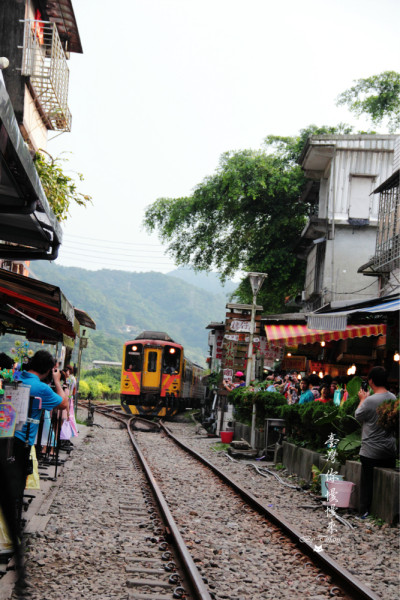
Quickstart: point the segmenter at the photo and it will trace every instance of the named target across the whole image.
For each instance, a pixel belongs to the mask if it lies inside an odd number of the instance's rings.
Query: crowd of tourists
[[[314,401],[339,405],[347,399],[348,395],[346,388],[348,378],[342,377],[336,379],[329,375],[326,375],[322,378],[315,374],[303,377],[293,370],[289,373],[283,374],[280,373],[267,376],[266,383],[266,391],[282,393],[289,404],[304,404]]]

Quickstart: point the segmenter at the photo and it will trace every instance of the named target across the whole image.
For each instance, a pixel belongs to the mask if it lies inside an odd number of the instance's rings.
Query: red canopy
[[[266,325],[265,328],[267,337],[269,341],[276,341],[281,340],[288,346],[296,346],[300,344],[305,344],[324,341],[338,340],[351,338],[377,336],[386,334],[386,325],[382,324],[375,325],[348,325],[344,331],[336,331],[309,329],[306,325]]]

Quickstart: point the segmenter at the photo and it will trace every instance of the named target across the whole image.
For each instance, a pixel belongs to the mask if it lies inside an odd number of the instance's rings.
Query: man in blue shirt
[[[28,370],[21,373],[21,380],[23,384],[30,386],[30,397],[41,398],[41,403],[37,400],[33,400],[31,418],[34,422],[30,422],[28,440],[27,437],[28,425],[26,422],[21,430],[15,432],[15,437],[31,447],[35,442],[42,410],[51,410],[57,407],[61,409],[68,409],[68,396],[63,390],[60,382],[61,378],[61,371],[55,367],[55,363],[54,359],[49,352],[40,350],[32,358],[28,366]],[[49,377],[51,371],[56,392],[53,391],[49,385],[43,382]]]
[[[303,404],[314,401],[315,399],[314,395],[311,389],[311,384],[308,378],[303,378],[300,383],[300,389],[301,393],[298,404]]]
[[[35,442],[41,415],[42,409],[51,410],[55,408],[68,409],[68,397],[61,387],[61,372],[56,368],[54,359],[48,351],[40,350],[33,356],[28,365],[28,370],[21,373],[21,379],[23,383],[30,386],[30,396],[34,398],[30,416],[31,421],[27,422],[20,431],[16,431],[13,442],[13,456],[9,459],[1,457],[1,470],[4,485],[0,486],[0,502],[13,543],[18,574],[18,585],[23,588],[25,582],[22,555],[20,521],[19,514],[26,482],[31,447]],[[54,384],[55,392],[44,382],[51,374]]]

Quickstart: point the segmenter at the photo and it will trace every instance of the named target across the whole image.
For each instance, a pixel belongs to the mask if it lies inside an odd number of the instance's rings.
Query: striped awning
[[[296,346],[300,344],[305,344],[324,341],[338,340],[352,338],[386,335],[386,325],[382,324],[377,325],[349,325],[343,330],[322,330],[310,329],[305,325],[265,325],[266,334],[269,341],[282,341],[288,346]]]

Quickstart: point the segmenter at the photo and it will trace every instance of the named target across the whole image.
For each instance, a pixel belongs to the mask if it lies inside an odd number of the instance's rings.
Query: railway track
[[[160,428],[158,424],[139,417],[131,417],[116,407],[96,407],[96,411],[127,426],[127,430],[135,453],[134,465],[136,470],[140,470],[142,481],[141,486],[147,510],[151,520],[150,526],[153,530],[151,539],[146,535],[144,539],[158,545],[158,550],[162,551],[161,562],[157,551],[140,549],[131,557],[132,565],[127,571],[135,576],[127,581],[127,586],[132,589],[143,588],[143,592],[130,593],[129,600],[160,600],[167,597],[200,600],[211,600],[214,596],[209,593],[205,585],[202,575],[196,567],[156,481],[153,476],[135,439],[135,432],[149,433],[154,442],[154,432],[160,433]],[[122,506],[129,517],[146,514],[139,510],[136,502],[133,509],[131,502]]]
[[[148,480],[153,485],[157,504],[163,516],[168,539],[173,538],[193,597],[228,598],[255,598],[270,599],[291,597],[293,593],[302,598],[333,598],[378,600],[376,594],[324,552],[318,552],[315,547],[308,543],[294,527],[233,481],[229,477],[177,439],[163,425],[163,434],[157,436],[157,444],[150,428],[157,426],[142,419],[129,419],[130,437]],[[101,412],[126,423],[129,417],[114,407]],[[184,563],[188,557],[190,566]]]

